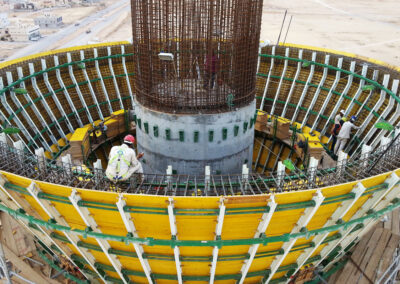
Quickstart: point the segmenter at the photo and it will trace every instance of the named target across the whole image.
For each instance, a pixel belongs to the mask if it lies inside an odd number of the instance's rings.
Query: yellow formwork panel
[[[236,260],[234,261],[220,261],[217,263],[216,270],[216,275],[233,274],[239,273],[237,272],[242,268],[244,261],[242,260]]]
[[[176,266],[174,261],[163,261],[159,260],[149,259],[148,261],[153,273],[170,274],[176,274]],[[172,254],[173,256],[173,252],[171,249]]]
[[[257,284],[262,283],[262,281],[263,277],[257,276],[258,277],[253,277],[249,278],[244,281],[245,284]]]
[[[253,262],[250,267],[249,272],[251,272],[265,270],[268,268],[269,268],[275,257],[273,256],[269,257],[263,258],[255,258],[253,261]]]
[[[70,142],[79,141],[83,141],[83,140],[86,136],[88,133],[89,128],[77,128],[72,136],[70,140]]]

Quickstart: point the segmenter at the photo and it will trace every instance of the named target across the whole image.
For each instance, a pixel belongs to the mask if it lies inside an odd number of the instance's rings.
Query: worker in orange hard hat
[[[124,139],[122,146],[114,146],[111,150],[109,156],[109,162],[106,171],[106,175],[108,179],[114,182],[123,181],[128,180],[134,173],[143,174],[143,169],[139,159],[143,157],[143,153],[136,155],[134,148],[135,138],[131,135],[127,135]]]

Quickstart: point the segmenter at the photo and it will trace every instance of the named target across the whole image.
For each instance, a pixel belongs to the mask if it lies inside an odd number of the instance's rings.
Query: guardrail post
[[[280,188],[282,187],[280,186],[282,186],[285,173],[285,168],[284,164],[280,161],[278,164],[277,173],[277,187]]]
[[[173,171],[172,165],[169,165],[167,168],[166,172],[167,176],[166,178],[167,186],[168,190],[172,189],[171,188],[172,177]]]
[[[363,162],[361,164],[363,168],[366,168],[368,165],[368,160],[370,156],[372,149],[372,147],[368,145],[365,144],[362,146],[361,159]]]
[[[99,184],[101,180],[103,170],[101,161],[102,160],[98,159],[97,160],[93,165],[95,177],[95,180],[96,184]]]
[[[311,157],[310,159],[309,168],[308,166],[309,181],[311,181],[314,185],[315,181],[316,175],[319,162],[320,161],[313,157]]]
[[[46,165],[45,163],[46,159],[44,151],[44,148],[40,147],[42,148],[35,149],[35,155],[37,156],[38,166],[39,169],[45,171],[46,169]]]
[[[61,157],[62,164],[67,174],[67,175],[71,175],[72,171],[71,170],[72,164],[71,155],[69,154],[66,155]]]
[[[210,189],[211,173],[211,171],[210,166],[206,166],[205,169],[205,193],[209,191]]]
[[[7,144],[7,137],[5,133],[0,133],[0,142],[1,142],[5,144]]]
[[[347,153],[340,151],[338,156],[337,167],[337,175],[340,176],[343,174],[343,171],[347,163]]]

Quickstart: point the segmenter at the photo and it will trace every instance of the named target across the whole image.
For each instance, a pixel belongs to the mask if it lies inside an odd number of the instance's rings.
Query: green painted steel
[[[73,281],[79,284],[87,284],[91,282],[87,281],[84,281],[80,279],[79,279],[65,271],[59,267],[52,261],[46,257],[44,253],[39,250],[37,252],[40,257],[49,265],[54,269],[59,272],[60,272],[64,271],[63,274],[64,277]]]
[[[175,262],[174,255],[156,254],[145,253],[141,256],[146,259],[159,260]],[[180,258],[182,262],[212,262],[212,256],[181,256]],[[218,256],[218,261],[230,261],[245,260],[249,258],[249,253],[244,254],[230,255]],[[283,254],[285,252],[281,249],[276,250],[266,251],[257,253],[255,256],[256,259],[271,257]],[[135,258],[138,258],[136,253],[133,251],[128,251],[115,249],[111,249],[107,252],[119,256],[123,256]],[[77,244],[78,246],[100,252],[104,252],[103,251],[100,246],[84,242],[85,241],[79,241]],[[295,246],[290,250],[290,253],[303,250],[307,248],[313,247],[316,245],[312,242],[304,244]],[[61,241],[65,243],[71,243],[65,236],[53,232],[49,235],[53,238]],[[338,233],[332,236],[331,236],[325,240],[322,244],[325,244],[333,241],[338,239],[342,236]],[[361,229],[359,226],[357,229]]]
[[[281,242],[286,242],[292,239],[303,238],[308,238],[312,236],[336,231],[342,228],[346,229],[354,225],[360,224],[369,219],[376,219],[385,214],[399,207],[400,207],[400,200],[396,198],[392,202],[392,204],[382,210],[369,212],[364,216],[356,219],[330,226],[312,230],[304,230],[298,233],[290,234],[286,234],[279,236],[270,236],[262,235],[258,238],[225,240],[220,239],[214,240],[177,240],[165,239],[143,238],[138,238],[130,236],[124,236],[105,234],[94,232],[89,229],[85,230],[73,229],[69,227],[55,224],[53,220],[44,221],[25,214],[25,211],[21,210],[16,211],[0,204],[0,210],[16,218],[23,219],[30,223],[50,229],[81,235],[85,238],[87,237],[91,237],[113,241],[124,242],[127,244],[132,243],[137,243],[152,246],[156,245],[173,247],[178,246],[182,246],[189,247],[193,246],[200,247],[216,247],[246,245],[260,244],[267,245],[268,243]],[[305,208],[291,205],[289,208]]]
[[[219,209],[180,209],[174,208],[174,214],[178,216],[218,216]],[[168,215],[167,208],[133,206],[132,206],[125,206],[124,210],[125,212],[141,214]],[[268,213],[270,209],[268,206],[260,206],[256,207],[227,208],[225,215],[259,214],[264,213]],[[79,200],[78,206],[95,209],[108,210],[118,212],[118,209],[116,205],[102,202]],[[277,212],[299,209],[303,209],[315,206],[315,201],[306,201],[304,202],[298,202],[287,204],[279,204],[276,209]],[[53,202],[57,202],[73,206],[67,197],[41,192],[38,195],[39,198]],[[325,198],[321,206],[341,202],[355,198],[355,194],[353,193],[346,194]],[[18,192],[18,193],[31,196],[26,188],[7,182],[3,185],[6,189]],[[382,183],[382,184],[370,187],[365,190],[362,196],[366,196],[388,188],[388,183]]]
[[[338,71],[345,74],[350,75],[356,78],[363,80],[371,85],[372,85],[381,90],[382,90],[388,94],[398,103],[400,103],[400,98],[396,96],[393,92],[377,82],[358,74],[357,73],[346,70],[330,65],[322,63],[311,61],[309,61],[311,65],[315,65],[321,67],[326,68],[330,70]],[[292,61],[299,62],[305,62],[308,60],[303,59],[287,57],[285,56],[266,54],[259,54],[260,57],[272,58],[277,59]]]

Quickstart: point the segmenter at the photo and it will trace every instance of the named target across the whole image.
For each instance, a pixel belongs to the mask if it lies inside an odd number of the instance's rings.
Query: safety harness
[[[131,163],[124,158],[125,153],[122,147],[120,147],[117,152],[117,154],[113,156],[109,162],[109,166],[110,165],[116,169],[115,173],[115,177],[110,174],[106,176],[111,180],[117,181],[125,178],[128,173],[129,168],[131,164]],[[124,174],[120,175],[121,171]],[[122,166],[122,171],[121,168],[121,164]]]

